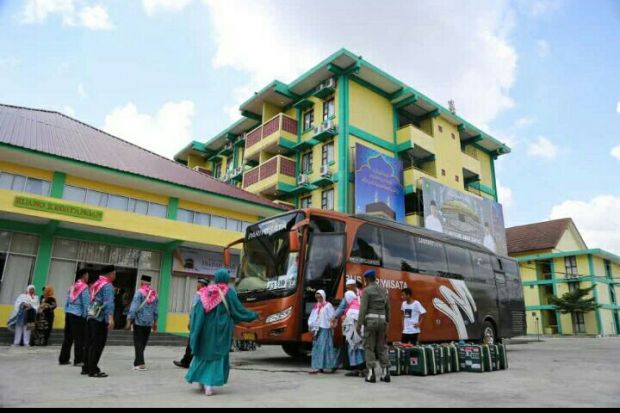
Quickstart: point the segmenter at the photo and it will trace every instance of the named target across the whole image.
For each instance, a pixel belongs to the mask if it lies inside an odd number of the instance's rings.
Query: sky
[[[620,255],[620,0],[382,0],[316,0],[311,3],[291,0],[0,0],[0,103],[59,111],[170,158],[191,140],[205,141],[239,118],[238,105],[274,79],[289,82],[337,50],[346,48],[444,105],[453,98],[459,115],[512,147],[512,153],[501,157],[496,166],[500,200],[504,206],[506,223],[510,226],[572,216],[590,248],[603,248]]]

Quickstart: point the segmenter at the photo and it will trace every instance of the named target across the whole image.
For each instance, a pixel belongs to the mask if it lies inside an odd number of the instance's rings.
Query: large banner
[[[399,160],[382,154],[357,143],[356,147],[355,180],[355,212],[361,214],[380,215],[399,222],[404,222],[405,216],[405,201],[403,181],[403,163]]]
[[[505,229],[502,205],[491,200],[479,198],[448,187],[428,179],[423,179],[423,187],[424,211],[425,215],[424,222],[426,228],[444,233],[455,237],[482,245],[500,255],[507,255],[506,233]]]
[[[204,276],[213,276],[216,271],[224,266],[223,259],[223,253],[180,247],[174,253],[173,271],[175,272],[192,274]],[[236,272],[239,261],[239,256],[231,254],[231,276],[236,278]]]

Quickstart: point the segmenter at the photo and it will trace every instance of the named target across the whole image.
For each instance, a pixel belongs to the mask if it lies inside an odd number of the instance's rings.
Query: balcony
[[[259,161],[261,151],[274,155],[288,154],[297,142],[297,134],[298,122],[294,119],[283,114],[279,114],[257,128],[247,134],[245,140],[245,161]]]
[[[272,158],[260,165],[248,171],[243,174],[243,189],[249,192],[264,196],[278,196],[289,193],[296,187],[296,164],[295,160],[279,155]]]
[[[481,168],[480,161],[471,155],[461,151],[461,160],[463,168],[471,173],[471,174],[479,176],[481,175]]]
[[[404,170],[404,184],[405,188],[422,189],[422,183],[421,179],[426,178],[437,182],[436,174],[413,167]]]
[[[414,158],[422,158],[436,154],[434,138],[411,124],[397,130],[397,143],[399,152],[413,151]]]

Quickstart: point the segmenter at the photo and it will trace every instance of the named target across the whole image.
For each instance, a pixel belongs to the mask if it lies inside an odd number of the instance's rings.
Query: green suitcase
[[[459,355],[462,367],[460,371],[470,372],[474,372],[479,373],[484,372],[483,361],[483,353],[482,346],[476,345],[467,345],[459,347]]]
[[[496,371],[500,370],[500,364],[499,347],[496,345],[489,345],[489,348],[491,360],[491,369],[492,371]]]
[[[450,345],[445,347],[447,355],[450,372],[459,372],[460,370],[459,352],[457,347],[454,345]]]
[[[431,375],[436,375],[438,374],[434,348],[432,346],[428,345],[426,346],[422,346],[426,354],[426,358],[428,374]]]
[[[491,372],[492,370],[492,364],[490,346],[488,345],[482,345],[482,359],[483,371],[486,372]]]
[[[426,350],[422,347],[417,346],[415,347],[405,349],[407,357],[407,367],[408,369],[407,374],[417,376],[425,376],[429,375],[427,359],[427,354]]]
[[[402,353],[403,355],[402,349],[395,347],[391,347],[388,351],[388,356],[390,363],[390,376],[399,376],[402,374],[403,366]]]
[[[500,370],[504,370],[508,369],[508,365],[507,350],[506,346],[503,344],[499,344],[498,347],[499,354],[499,358]]]

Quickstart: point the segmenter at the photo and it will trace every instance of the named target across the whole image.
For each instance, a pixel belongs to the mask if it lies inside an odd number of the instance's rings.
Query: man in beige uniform
[[[364,277],[368,283],[362,294],[357,328],[359,333],[364,326],[364,333],[363,333],[367,367],[369,371],[365,381],[371,383],[376,383],[376,377],[375,370],[378,358],[381,368],[381,375],[380,380],[387,383],[391,381],[389,373],[389,369],[390,365],[388,356],[387,335],[390,316],[390,312],[389,297],[387,291],[376,283],[376,272],[372,270],[364,272]]]

